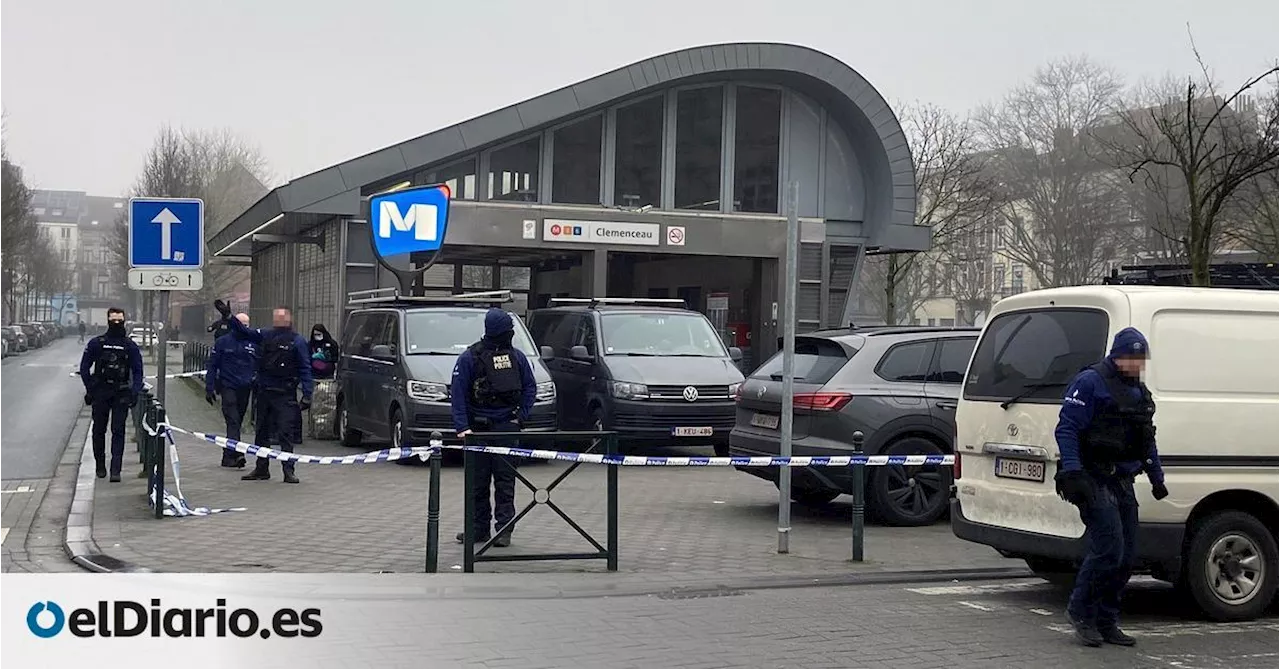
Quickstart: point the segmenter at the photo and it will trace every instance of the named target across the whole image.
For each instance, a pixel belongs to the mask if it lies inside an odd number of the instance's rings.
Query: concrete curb
[[[90,427],[86,426],[83,447],[63,543],[67,555],[75,564],[88,571],[98,573],[146,573],[152,570],[113,557],[104,553],[93,538],[93,516],[94,496],[97,480],[91,443],[92,435]],[[82,412],[79,421],[88,422],[86,413]],[[72,440],[79,430],[73,430]]]

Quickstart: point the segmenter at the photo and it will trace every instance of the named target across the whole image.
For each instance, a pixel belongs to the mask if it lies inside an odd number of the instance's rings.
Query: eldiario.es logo
[[[246,638],[256,636],[266,639],[272,636],[313,638],[319,636],[323,629],[318,608],[296,609],[284,608],[274,611],[264,626],[256,610],[244,608],[227,609],[226,599],[218,598],[214,608],[164,608],[159,599],[151,599],[148,606],[131,600],[97,601],[95,608],[75,608],[66,613],[60,605],[51,601],[34,603],[28,611],[26,621],[28,628],[36,637],[49,638],[57,636],[65,629],[74,637],[137,637],[142,636],[178,638],[233,637]]]

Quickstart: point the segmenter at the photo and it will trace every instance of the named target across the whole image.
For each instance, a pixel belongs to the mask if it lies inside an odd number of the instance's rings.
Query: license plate
[[[770,429],[777,429],[779,425],[780,417],[778,416],[757,413],[752,416],[750,423],[752,426]]]
[[[672,432],[673,436],[700,437],[709,436],[713,436],[714,432],[713,427],[673,427]]]
[[[1036,461],[997,457],[995,461],[995,475],[998,477],[1041,482],[1045,481],[1045,463]]]

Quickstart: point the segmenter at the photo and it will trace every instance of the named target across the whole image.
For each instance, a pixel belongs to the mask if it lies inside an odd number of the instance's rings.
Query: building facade
[[[797,211],[802,229],[796,307],[801,331],[849,323],[857,300],[849,300],[865,250],[916,251],[928,249],[928,230],[914,225],[916,197],[911,156],[897,118],[876,90],[851,68],[828,55],[802,47],[774,44],[726,44],[684,50],[652,58],[305,176],[277,188],[213,236],[210,249],[214,262],[251,264],[253,317],[261,322],[276,304],[294,307],[296,323],[324,322],[337,332],[346,316],[349,293],[397,284],[374,260],[364,208],[368,196],[414,185],[448,183],[454,197],[441,263],[429,269],[416,289],[425,293],[504,288],[517,292],[519,313],[559,296],[673,297],[707,314],[730,341],[765,356],[775,350],[782,308],[788,184],[798,183]]]
[[[40,228],[50,239],[68,277],[68,282],[62,293],[75,297],[80,316],[86,323],[105,326],[105,310],[111,306],[125,306],[126,294],[124,279],[115,268],[120,265],[115,258],[121,227],[126,223],[127,199],[121,197],[93,196],[81,191],[35,189],[32,198],[32,212]]]

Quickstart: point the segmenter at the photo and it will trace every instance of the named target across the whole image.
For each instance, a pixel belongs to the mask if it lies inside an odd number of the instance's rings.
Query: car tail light
[[[953,457],[953,479],[957,480],[961,478],[962,469],[960,453],[956,452]]]
[[[815,411],[838,411],[851,401],[852,395],[845,393],[816,392],[796,394],[793,399],[793,407]]]

